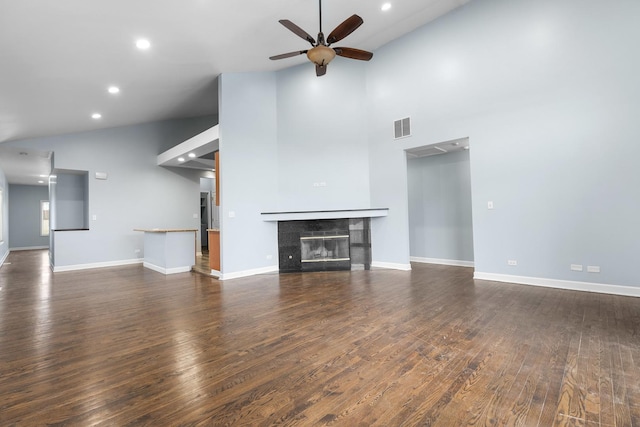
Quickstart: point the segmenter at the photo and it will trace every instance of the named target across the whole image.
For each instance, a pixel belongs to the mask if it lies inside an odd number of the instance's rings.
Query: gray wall
[[[451,153],[419,158],[409,158],[407,162],[410,242],[410,253],[412,257],[426,258],[453,261],[473,261],[473,246],[470,172],[468,151],[458,151]]]
[[[88,231],[64,231],[55,233],[55,267],[61,267],[88,264],[132,262],[143,257],[143,233],[133,231],[134,228],[188,228],[199,229],[199,218],[192,216],[199,213],[199,172],[185,169],[157,167],[156,160],[157,155],[168,148],[182,142],[214,124],[211,119],[206,117],[152,123],[73,134],[17,141],[7,144],[55,152],[54,169],[85,170],[89,172],[89,210],[90,218]],[[95,180],[95,172],[107,172],[108,180]]]
[[[2,204],[0,204],[0,209],[2,209],[2,221],[0,221],[0,228],[1,226],[3,231],[2,235],[2,239],[0,239],[0,267],[8,255],[9,251],[9,243],[8,208],[9,204],[8,203],[9,195],[8,193],[9,187],[6,181],[6,178],[3,170],[0,168],[0,190],[2,190]]]
[[[48,187],[44,186],[18,185],[12,184],[9,187],[9,228],[11,231],[9,242],[10,249],[21,248],[40,248],[49,246],[49,236],[40,236],[40,215],[41,201],[49,200]]]
[[[325,76],[318,78],[312,65],[306,64],[277,72],[278,168],[278,210],[308,210],[369,208],[369,168],[366,123],[366,95],[365,62],[337,58],[335,67],[330,65]]]
[[[277,224],[262,221],[260,214],[274,206],[277,195],[277,173],[278,167],[276,137],[276,77],[274,73],[239,73],[222,75],[219,80],[220,154],[220,176],[221,268],[224,275],[273,267],[277,265]]]
[[[629,54],[634,49],[632,40],[640,40],[640,28],[635,21],[640,14],[640,2],[620,1],[613,4],[596,0],[535,1],[521,0],[478,0],[376,51],[368,69],[368,97],[371,108],[370,125],[372,203],[391,208],[385,225],[374,230],[374,259],[407,260],[409,243],[407,224],[406,169],[403,149],[464,137],[470,137],[475,268],[477,272],[636,286],[640,284],[635,266],[640,248],[640,198],[636,196],[640,173],[637,163],[640,156],[640,127],[636,126],[640,107],[640,56]],[[391,140],[392,120],[411,115],[414,136],[400,141]],[[569,271],[570,263],[601,266],[601,274]],[[495,210],[487,210],[487,201],[494,201]],[[506,265],[509,259],[518,260],[518,266]]]

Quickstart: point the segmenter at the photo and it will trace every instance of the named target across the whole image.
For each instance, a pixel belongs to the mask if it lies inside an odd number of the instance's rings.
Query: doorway
[[[209,192],[200,192],[200,221],[201,243],[202,251],[208,251],[208,229],[211,228],[210,201],[211,197]]]
[[[420,262],[470,267],[474,265],[472,215],[469,138],[462,138],[406,150],[407,156],[407,174],[410,240],[410,261]]]

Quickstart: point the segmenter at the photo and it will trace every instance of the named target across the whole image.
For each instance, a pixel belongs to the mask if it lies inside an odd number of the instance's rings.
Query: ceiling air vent
[[[425,157],[441,154],[447,153],[447,151],[437,146],[425,146],[423,147],[419,147],[407,150],[407,154],[410,158],[414,158]]]
[[[408,116],[407,118],[396,120],[394,123],[394,135],[396,139],[407,137],[411,135],[410,123],[410,119]]]

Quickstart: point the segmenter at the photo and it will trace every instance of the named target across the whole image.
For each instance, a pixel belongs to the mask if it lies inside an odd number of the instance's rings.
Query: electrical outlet
[[[266,259],[269,260],[270,260],[274,257],[270,254],[268,255],[266,255]]]
[[[587,272],[592,273],[600,273],[600,267],[598,266],[587,266]]]
[[[575,271],[583,271],[583,266],[581,265],[575,264],[571,264],[570,266],[570,270]]]
[[[140,249],[136,249],[135,248],[134,253],[138,254],[142,251]]]
[[[517,260],[508,260],[507,262],[509,266],[517,266]]]
[[[494,207],[493,201],[488,201],[487,204],[487,209],[491,210],[495,208]]]

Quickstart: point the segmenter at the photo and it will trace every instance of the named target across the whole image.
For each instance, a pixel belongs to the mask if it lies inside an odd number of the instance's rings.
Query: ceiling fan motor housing
[[[319,45],[307,51],[307,56],[309,60],[317,65],[323,66],[326,65],[334,59],[337,53],[330,47]]]

